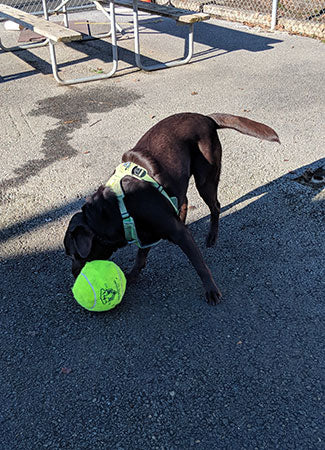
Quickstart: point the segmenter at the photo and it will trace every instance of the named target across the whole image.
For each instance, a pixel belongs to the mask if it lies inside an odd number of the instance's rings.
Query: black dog
[[[169,195],[178,198],[179,214],[177,214],[171,203],[150,183],[129,175],[122,178],[121,185],[125,195],[124,201],[128,214],[133,218],[141,245],[133,268],[128,276],[128,281],[135,280],[146,263],[146,258],[149,250],[146,246],[161,239],[166,239],[178,245],[188,257],[202,281],[208,303],[215,304],[221,300],[221,294],[189,230],[185,225],[188,204],[186,195],[190,178],[193,174],[199,194],[208,206],[211,212],[210,227],[206,243],[208,247],[214,245],[217,239],[220,204],[217,198],[217,191],[221,166],[221,145],[216,131],[221,128],[231,128],[245,134],[270,141],[280,142],[277,133],[268,126],[242,117],[225,114],[212,114],[208,116],[192,113],[180,113],[166,118],[155,125],[141,138],[134,148],[123,154],[122,162],[132,162],[144,169]],[[72,272],[75,277],[79,274],[85,262],[97,259],[108,259],[113,252],[127,244],[118,198],[111,188],[102,185],[93,196],[88,199],[80,212],[72,216],[64,241],[66,252],[72,259]]]

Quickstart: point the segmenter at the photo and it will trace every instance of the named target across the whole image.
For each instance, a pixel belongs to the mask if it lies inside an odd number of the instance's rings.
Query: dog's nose
[[[72,273],[75,279],[77,278],[80,273],[82,268],[82,264],[80,262],[74,261],[73,260],[72,267]]]
[[[72,269],[72,273],[75,279],[77,278],[80,272],[80,270]]]

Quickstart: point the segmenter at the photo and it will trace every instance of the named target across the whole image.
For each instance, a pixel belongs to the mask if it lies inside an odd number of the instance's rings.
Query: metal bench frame
[[[23,50],[49,45],[51,64],[54,78],[60,85],[68,85],[104,79],[112,77],[117,70],[118,64],[118,54],[116,32],[116,27],[120,31],[124,31],[116,24],[115,15],[115,5],[133,9],[134,37],[134,42],[135,62],[137,67],[145,71],[150,71],[182,65],[188,63],[191,59],[193,55],[194,37],[194,23],[205,20],[207,20],[211,17],[207,14],[175,8],[171,6],[165,6],[134,0],[92,0],[97,9],[103,13],[110,21],[111,27],[109,32],[90,37],[90,39],[111,36],[112,54],[112,70],[108,73],[76,78],[65,80],[59,76],[55,49],[55,45],[60,39],[49,38],[44,30],[45,41],[38,43],[29,43],[6,48],[0,41],[0,47],[4,52]],[[185,37],[183,58],[165,63],[160,62],[155,64],[148,65],[144,65],[141,60],[139,23],[138,12],[139,10],[173,19],[179,24],[188,26],[188,33]],[[61,11],[64,15],[64,24],[68,29],[69,23],[66,5],[71,0],[61,0],[60,5],[55,8],[54,13]],[[44,15],[44,20],[49,20],[49,15],[46,0],[42,0]],[[0,14],[13,21],[19,23],[19,19],[2,12]],[[76,40],[76,36],[71,35],[71,39],[65,35],[65,42]],[[28,19],[26,19],[24,25],[33,30],[33,23],[28,24]],[[25,13],[27,16],[34,17],[29,14]]]
[[[96,36],[96,38],[105,37],[111,35],[112,54],[113,58],[113,65],[111,71],[106,74],[98,74],[86,77],[82,77],[68,80],[64,80],[59,76],[57,66],[55,47],[53,42],[49,41],[49,46],[52,68],[53,73],[54,77],[59,84],[68,85],[80,83],[105,79],[112,77],[116,73],[118,66],[118,57],[117,42],[116,33],[115,10],[115,3],[113,2],[110,3],[109,14],[107,12],[98,1],[94,0],[92,1],[96,6],[96,8],[103,12],[104,15],[109,19],[111,24],[111,28],[110,32],[105,34]]]
[[[56,56],[55,45],[58,42],[46,37],[45,42],[24,44],[9,47],[3,45],[0,38],[0,48],[5,52],[13,52],[21,50],[27,50],[33,48],[49,45],[49,49],[52,69],[55,80],[62,85],[69,85],[91,81],[95,81],[112,77],[116,72],[118,65],[118,57],[116,33],[115,10],[115,6],[114,2],[111,2],[109,8],[109,14],[97,0],[92,0],[96,7],[98,9],[109,19],[111,26],[110,32],[102,35],[95,36],[95,38],[111,35],[112,55],[112,68],[109,73],[101,74],[96,74],[91,76],[75,78],[65,80],[61,78],[58,72],[58,68]],[[65,26],[68,26],[68,17],[65,5],[70,0],[63,0],[59,7],[63,9]],[[44,15],[44,20],[49,20],[49,16],[46,1],[42,0]],[[8,19],[18,23],[20,22],[13,16],[6,14],[0,12],[3,15]],[[33,29],[32,25],[30,28]]]
[[[171,6],[160,5],[148,3],[141,1],[131,0],[107,0],[117,5],[133,9],[134,36],[135,60],[137,67],[146,71],[150,71],[172,67],[182,65],[188,63],[191,59],[193,55],[194,39],[194,23],[200,21],[207,20],[211,17],[207,14],[175,8]],[[149,65],[144,65],[141,60],[139,23],[138,12],[140,10],[152,14],[168,17],[177,21],[177,23],[188,27],[188,33],[185,37],[184,44],[184,54],[183,58],[174,61]],[[98,0],[101,2],[105,2],[106,0]]]
[[[186,37],[184,43],[184,57],[178,60],[164,63],[160,63],[149,65],[143,65],[141,61],[140,44],[139,28],[138,11],[138,6],[137,2],[133,0],[133,14],[134,28],[135,50],[135,57],[136,65],[141,69],[146,71],[150,71],[177,66],[185,64],[190,61],[193,55],[194,37],[194,23],[188,24],[188,48],[186,53]]]

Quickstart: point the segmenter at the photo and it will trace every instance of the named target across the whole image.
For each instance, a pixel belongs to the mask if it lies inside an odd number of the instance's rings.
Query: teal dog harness
[[[115,194],[117,198],[119,207],[123,222],[125,237],[129,244],[135,244],[140,248],[147,248],[157,244],[161,241],[146,245],[142,245],[138,237],[135,225],[134,220],[127,211],[124,201],[125,195],[121,183],[122,179],[126,176],[131,176],[139,180],[149,182],[169,201],[178,215],[178,202],[176,197],[170,197],[159,183],[155,181],[152,177],[148,175],[147,170],[131,162],[127,162],[119,165],[112,176],[108,181],[105,186],[109,187]]]

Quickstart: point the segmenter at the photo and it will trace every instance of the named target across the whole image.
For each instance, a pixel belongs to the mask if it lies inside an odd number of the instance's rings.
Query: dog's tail
[[[207,116],[211,118],[216,122],[218,128],[228,128],[236,130],[241,133],[272,142],[276,142],[281,143],[277,134],[273,129],[268,126],[243,117],[227,114],[213,113]]]

